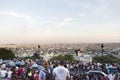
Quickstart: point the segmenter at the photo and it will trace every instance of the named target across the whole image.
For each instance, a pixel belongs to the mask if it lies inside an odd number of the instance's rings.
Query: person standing
[[[40,70],[39,76],[39,80],[53,80],[52,77],[51,73],[50,66],[46,60],[43,60],[42,65],[43,68]]]
[[[115,76],[114,72],[110,71],[112,72],[108,75],[108,79],[110,80],[114,80]]]
[[[12,72],[9,68],[9,71],[7,73],[7,80],[11,80],[12,76]]]
[[[57,67],[53,70],[53,74],[54,80],[71,80],[70,77],[70,75],[68,69],[64,67],[64,61],[60,61],[59,66]]]
[[[5,68],[2,70],[1,70],[0,74],[2,78],[2,79],[6,78],[7,72]]]
[[[116,74],[115,75],[115,79],[113,80],[120,80],[120,68],[116,68],[118,69],[118,73]]]

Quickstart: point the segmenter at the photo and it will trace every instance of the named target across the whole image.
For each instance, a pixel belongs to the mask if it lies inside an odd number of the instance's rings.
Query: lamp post
[[[104,45],[102,44],[101,43],[102,55],[103,56],[104,49]]]
[[[40,54],[40,45],[38,45],[38,54]]]

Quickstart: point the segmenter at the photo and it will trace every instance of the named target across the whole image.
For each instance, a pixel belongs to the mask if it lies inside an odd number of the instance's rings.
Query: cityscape
[[[58,44],[40,44],[42,45],[38,44],[6,44],[0,45],[1,48],[6,48],[10,49],[14,52],[16,56],[21,57],[29,57],[33,56],[34,53],[37,53],[46,59],[48,59],[54,56],[56,56],[62,54],[62,55],[69,54],[74,54],[72,55],[76,56],[76,54],[75,50],[78,50],[78,54],[77,57],[79,54],[79,58],[81,56],[88,55],[92,57],[96,55],[103,56],[101,55],[113,55],[119,58],[120,58],[120,43],[104,43],[103,46],[104,46],[103,49],[103,54],[102,53],[102,49],[101,45],[103,44],[99,43],[76,43],[72,44],[66,43],[62,43]]]
[[[0,80],[120,80],[120,0],[0,0]]]

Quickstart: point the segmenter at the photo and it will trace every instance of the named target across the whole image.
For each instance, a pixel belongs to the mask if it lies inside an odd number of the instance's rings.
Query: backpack
[[[42,71],[46,73],[46,80],[53,80],[52,75],[52,74],[45,70]]]
[[[28,74],[28,76],[32,76],[31,70]]]
[[[16,74],[14,73],[12,73],[11,78],[14,79],[12,78],[16,79]]]

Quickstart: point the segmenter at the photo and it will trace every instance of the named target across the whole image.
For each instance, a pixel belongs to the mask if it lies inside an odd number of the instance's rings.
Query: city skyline
[[[0,44],[7,43],[65,43],[72,43],[76,42],[80,43],[85,42],[85,43],[100,42],[120,42],[120,4],[119,6],[120,1],[118,0],[34,0],[0,0],[0,38],[1,36]]]

